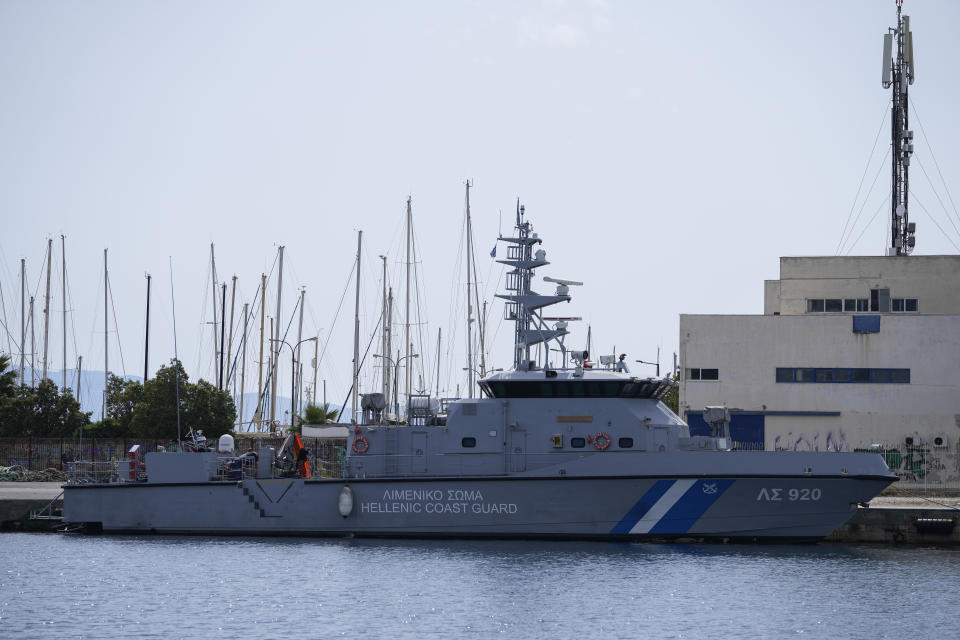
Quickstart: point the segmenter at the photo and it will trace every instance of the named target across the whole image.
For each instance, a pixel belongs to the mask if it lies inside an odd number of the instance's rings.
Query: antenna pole
[[[912,37],[909,16],[902,15],[902,0],[897,0],[897,26],[884,34],[883,87],[892,89],[891,125],[891,221],[890,245],[886,254],[900,256],[909,255],[915,247],[915,223],[909,222],[909,167],[913,149],[913,131],[909,129],[908,88],[914,81],[914,67]],[[893,52],[893,37],[896,41],[896,48]]]
[[[436,388],[436,398],[439,399],[440,395],[440,364],[441,342],[441,333],[442,329],[438,327],[437,352],[437,365]]]

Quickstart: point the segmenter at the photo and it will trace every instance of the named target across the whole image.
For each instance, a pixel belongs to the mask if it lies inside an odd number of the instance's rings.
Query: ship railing
[[[66,468],[69,484],[86,484],[121,483],[131,481],[121,475],[127,465],[127,461],[114,460],[112,461],[82,461],[68,462]]]

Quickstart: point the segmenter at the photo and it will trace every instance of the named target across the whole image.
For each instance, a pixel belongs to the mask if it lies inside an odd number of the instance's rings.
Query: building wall
[[[883,314],[879,333],[853,333],[853,318],[847,314],[809,314],[801,315],[758,316],[680,315],[681,413],[696,412],[709,405],[725,405],[733,410],[764,414],[764,449],[848,451],[877,444],[897,452],[904,464],[910,463],[907,438],[913,438],[912,447],[926,447],[926,456],[940,456],[940,480],[960,481],[957,459],[960,440],[960,315]],[[846,383],[776,382],[777,367],[909,368],[910,383]],[[690,368],[717,368],[718,380],[689,380]],[[928,470],[925,479],[933,480],[933,470]],[[932,450],[938,436],[942,445]]]
[[[867,298],[872,288],[889,288],[891,298],[917,298],[919,307],[917,312],[927,314],[960,314],[960,286],[957,279],[960,274],[960,256],[905,256],[893,257],[877,256],[855,257],[784,257],[780,259],[780,280],[766,281],[764,285],[764,314],[797,315],[806,313],[806,298]]]

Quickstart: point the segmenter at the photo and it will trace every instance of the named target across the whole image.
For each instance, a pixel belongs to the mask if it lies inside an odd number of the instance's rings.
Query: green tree
[[[679,385],[672,387],[661,399],[661,401],[676,414],[679,415]],[[676,382],[678,376],[674,375],[673,378]]]
[[[169,366],[162,366],[153,378],[144,383],[140,399],[135,408],[129,425],[131,436],[145,438],[160,438],[175,439],[177,435],[178,399],[181,416],[185,413],[188,377],[180,362],[172,359]],[[181,420],[184,434],[187,428],[186,424]]]
[[[136,395],[132,402],[133,411],[130,423],[130,436],[146,438],[174,439],[177,435],[178,414],[177,410],[179,397],[179,419],[181,435],[186,434],[189,429],[202,430],[208,438],[215,439],[231,430],[236,418],[236,410],[232,399],[227,391],[222,391],[202,379],[193,385],[179,361],[172,360],[169,365],[162,367],[153,378],[142,385],[142,390],[137,392],[134,387],[128,385],[126,391],[120,394],[121,399]]]
[[[16,437],[67,437],[75,435],[81,427],[89,423],[90,413],[82,412],[79,403],[68,388],[61,393],[51,380],[45,378],[35,387],[20,385],[15,388],[13,395],[4,399],[0,408],[0,435]]]
[[[106,406],[107,416],[115,421],[115,425],[110,431],[119,431],[119,435],[126,434],[129,430],[136,409],[141,402],[143,395],[143,386],[140,382],[133,380],[127,380],[111,374],[108,379],[106,391]]]
[[[207,437],[214,440],[231,430],[236,419],[236,410],[233,400],[227,392],[218,389],[208,382],[201,379],[195,384],[189,386],[185,412],[188,426],[196,430],[202,430]]]

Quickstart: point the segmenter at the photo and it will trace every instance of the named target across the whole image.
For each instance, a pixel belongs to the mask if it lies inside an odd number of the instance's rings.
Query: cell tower
[[[892,88],[891,140],[892,147],[891,218],[891,241],[886,255],[909,255],[915,247],[915,223],[909,221],[908,211],[909,173],[910,158],[914,150],[913,131],[909,129],[908,106],[908,86],[913,84],[915,79],[912,35],[909,16],[901,15],[903,0],[896,0],[897,10],[897,26],[889,29],[884,38],[882,84],[885,89]],[[897,42],[894,51],[894,38]]]

